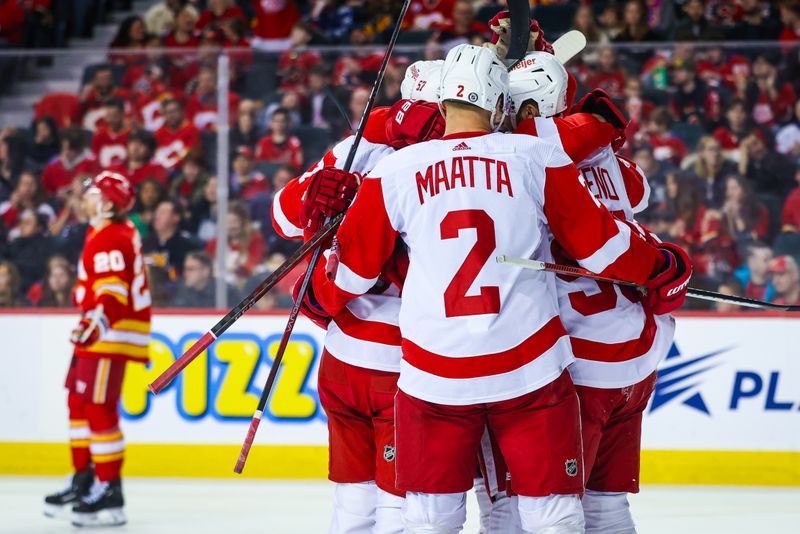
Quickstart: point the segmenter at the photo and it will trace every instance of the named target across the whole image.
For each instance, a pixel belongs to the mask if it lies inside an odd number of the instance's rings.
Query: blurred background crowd
[[[156,307],[214,307],[215,277],[227,279],[229,304],[236,301],[289,255],[297,245],[283,240],[272,229],[270,209],[274,193],[356,127],[402,1],[396,0],[227,0],[147,2],[146,6],[110,0],[0,0],[0,88],[8,92],[32,68],[61,60],[49,49],[69,47],[70,38],[91,35],[93,25],[115,12],[139,11],[123,18],[108,48],[106,61],[86,66],[79,91],[38,94],[33,124],[9,124],[0,112],[0,307],[67,307],[88,220],[79,200],[82,180],[104,168],[125,174],[138,188],[132,219],[141,234]],[[568,65],[582,92],[599,86],[608,92],[631,119],[622,153],[639,163],[651,182],[650,205],[640,219],[663,238],[688,248],[695,264],[695,286],[777,302],[800,305],[800,1],[700,0],[558,1],[532,1],[533,11],[550,41],[573,27],[586,34],[590,47]],[[390,105],[398,99],[405,67],[415,59],[440,59],[450,47],[463,42],[481,43],[489,39],[488,21],[505,3],[481,0],[412,0],[397,50],[388,69],[377,105]],[[217,162],[218,94],[224,92],[230,109],[229,158]],[[229,165],[231,203],[225,215],[217,214],[218,164]],[[291,279],[259,305],[263,309],[288,306]],[[229,87],[218,87],[217,60],[223,51],[230,59]],[[215,273],[213,257],[219,245],[226,247],[227,269]],[[227,242],[217,244],[215,223],[223,215],[227,223]],[[14,55],[19,48],[49,50],[36,57]]]

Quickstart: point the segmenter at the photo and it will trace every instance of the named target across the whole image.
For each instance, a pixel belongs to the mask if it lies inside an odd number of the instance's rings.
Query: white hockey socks
[[[522,496],[518,497],[518,506],[523,530],[527,533],[536,534],[584,534],[584,518],[579,495],[553,495],[545,497],[532,497]]]
[[[335,488],[333,517],[328,534],[371,534],[375,525],[375,515],[377,499],[377,488],[374,481],[363,483],[337,483]]]
[[[632,518],[626,493],[599,492],[587,489],[582,502],[585,516],[587,534],[637,534]]]
[[[377,487],[377,504],[376,508],[374,534],[401,534],[403,531],[403,521],[402,512],[405,499],[385,491]]]
[[[408,492],[406,496],[403,516],[405,527],[404,534],[459,534],[466,519],[466,493],[436,494],[431,494]]]

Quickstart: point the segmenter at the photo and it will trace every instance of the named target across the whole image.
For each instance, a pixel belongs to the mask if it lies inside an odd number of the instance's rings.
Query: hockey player
[[[124,454],[124,441],[119,425],[118,403],[127,361],[147,363],[150,330],[151,300],[137,231],[126,215],[135,198],[134,190],[123,176],[111,172],[103,172],[90,181],[82,197],[91,222],[79,264],[79,278],[74,297],[82,311],[82,317],[70,336],[74,351],[67,376],[70,437],[74,473],[66,490],[45,497],[45,516],[66,516],[71,509],[73,524],[77,526],[121,525],[126,522],[120,472]]]
[[[403,354],[395,406],[398,487],[407,491],[404,517],[407,532],[459,533],[465,519],[465,492],[471,487],[477,450],[486,426],[493,432],[513,476],[523,528],[530,532],[583,532],[583,518],[579,497],[583,487],[578,401],[569,374],[564,372],[572,360],[568,338],[559,317],[553,277],[498,265],[491,258],[498,251],[522,257],[552,258],[549,247],[554,236],[586,268],[646,285],[653,304],[683,299],[688,276],[684,252],[652,246],[610,215],[582,185],[577,170],[560,148],[530,136],[493,133],[502,121],[508,101],[508,78],[505,68],[488,49],[463,44],[449,51],[443,67],[439,100],[446,122],[445,137],[405,148],[383,158],[363,183],[338,233],[338,267],[329,279],[324,264],[315,269],[312,288],[303,304],[323,315],[341,313],[348,301],[370,290],[378,280],[385,262],[394,253],[398,236],[409,250],[409,264],[399,311]]]
[[[393,262],[371,292],[353,301],[333,318],[309,316],[327,331],[318,380],[319,396],[328,416],[330,449],[329,478],[336,483],[334,510],[330,533],[398,533],[402,531],[401,511],[404,493],[395,487],[394,399],[401,355],[398,322],[400,283]],[[293,180],[277,194],[273,206],[273,224],[278,232],[288,239],[315,232],[326,216],[337,214],[350,203],[358,186],[355,175],[340,171],[353,140],[352,136],[338,144],[304,175]],[[352,168],[356,172],[367,173],[378,161],[398,148],[420,141],[441,136],[444,124],[436,104],[401,100],[392,107],[375,109],[370,116]],[[414,87],[432,78],[431,86],[438,87],[438,73],[427,68],[425,80],[417,71]],[[421,96],[406,84],[403,96]]]
[[[634,534],[635,530],[628,506],[627,493],[638,493],[640,443],[642,414],[655,386],[657,365],[669,350],[674,334],[674,320],[669,314],[676,306],[647,306],[638,292],[629,288],[596,282],[586,278],[558,277],[557,284],[561,317],[570,336],[575,361],[569,370],[580,397],[586,486],[583,504],[588,534]],[[561,127],[566,119],[552,118],[566,110],[566,104],[560,97],[553,101],[552,96],[565,94],[567,74],[563,66],[546,54],[533,53],[510,74],[512,99],[520,115],[529,118],[520,124],[520,130],[532,131],[564,148],[593,145],[593,141]],[[584,156],[574,158],[584,181],[596,199],[618,218],[629,222],[635,230],[653,243],[658,242],[635,222],[635,215],[646,208],[650,191],[643,172],[635,163],[615,154],[615,144],[623,144],[623,137]],[[602,90],[595,90],[575,106],[574,111],[600,113],[623,132],[627,121]],[[665,248],[674,249],[674,245],[662,244]],[[573,154],[586,153],[572,148]]]

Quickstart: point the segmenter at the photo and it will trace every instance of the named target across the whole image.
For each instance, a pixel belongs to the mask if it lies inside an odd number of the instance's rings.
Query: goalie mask
[[[567,109],[567,99],[568,75],[565,68],[554,55],[544,52],[530,52],[509,73],[509,81],[512,106],[512,121],[516,126],[516,116],[521,110],[523,104],[527,101],[532,100],[537,104],[540,116],[544,118],[552,117],[561,113]]]
[[[441,110],[444,102],[451,101],[469,104],[491,112],[490,123],[496,132],[510,110],[509,85],[509,76],[505,66],[490,49],[476,46],[463,44],[455,47],[449,51],[443,65],[439,93],[439,105]],[[496,118],[498,100],[502,103],[502,115]]]
[[[438,102],[440,79],[443,64],[443,60],[424,61],[420,60],[413,63],[406,69],[405,76],[401,84],[401,99],[421,100],[429,102]]]

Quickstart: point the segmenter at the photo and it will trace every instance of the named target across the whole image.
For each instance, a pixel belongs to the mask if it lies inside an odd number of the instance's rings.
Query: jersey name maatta
[[[459,156],[436,162],[428,166],[424,173],[420,171],[416,172],[416,182],[420,204],[424,204],[426,198],[434,197],[444,191],[449,191],[457,187],[484,188],[488,191],[493,191],[513,197],[513,193],[509,175],[508,166],[505,161],[475,156]]]

